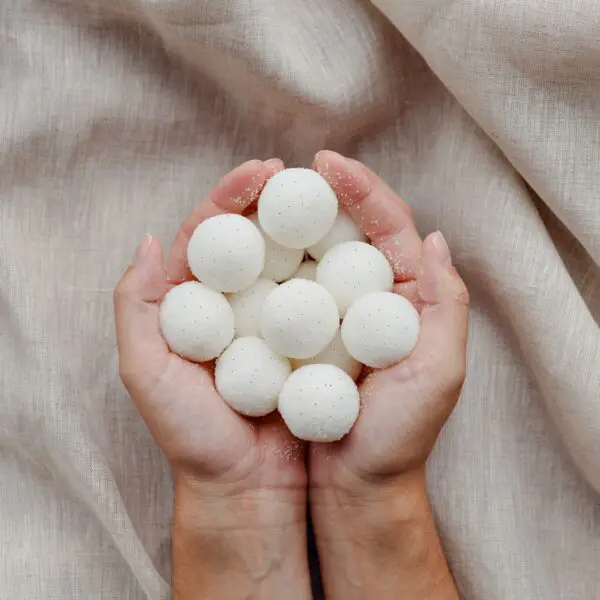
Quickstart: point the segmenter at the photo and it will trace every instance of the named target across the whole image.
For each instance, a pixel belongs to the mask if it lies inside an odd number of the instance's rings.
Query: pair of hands
[[[214,527],[236,528],[235,519],[252,520],[255,527],[287,527],[304,522],[308,487],[318,542],[320,522],[325,525],[344,506],[360,506],[359,512],[383,497],[382,490],[396,490],[402,495],[407,486],[424,496],[424,465],[445,422],[456,403],[465,375],[468,305],[468,292],[453,266],[447,244],[439,231],[421,240],[409,207],[383,181],[359,162],[325,150],[317,154],[312,166],[331,184],[341,204],[359,224],[375,246],[387,256],[395,272],[395,291],[412,301],[421,314],[420,340],[408,359],[388,369],[369,373],[361,384],[362,410],[353,430],[338,443],[304,445],[293,438],[277,414],[250,421],[234,412],[216,393],[211,366],[191,363],[170,352],[159,331],[159,303],[171,286],[192,278],[186,259],[187,243],[197,224],[214,215],[232,212],[246,214],[251,211],[266,181],[285,166],[280,160],[249,161],[227,174],[183,222],[165,266],[159,241],[147,235],[138,249],[133,262],[114,291],[121,378],[159,446],[163,449],[173,469],[177,493],[186,498],[192,496],[200,514],[209,505],[236,506],[231,516],[210,517]],[[208,524],[175,504],[198,524],[199,530],[206,531]]]

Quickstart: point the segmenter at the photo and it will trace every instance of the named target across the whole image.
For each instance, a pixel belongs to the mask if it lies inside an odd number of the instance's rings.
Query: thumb
[[[439,232],[435,232],[424,240],[417,281],[418,291],[423,306],[421,312],[421,330],[418,344],[410,358],[430,373],[441,388],[450,392],[459,391],[465,378],[469,296],[465,284],[452,264],[450,252],[444,236]]]
[[[168,362],[169,350],[160,333],[159,318],[159,304],[169,288],[167,281],[162,251],[159,241],[147,233],[136,251],[132,264],[127,270],[115,289],[114,296],[114,303],[120,374],[124,384],[129,389],[149,389],[162,375]]]

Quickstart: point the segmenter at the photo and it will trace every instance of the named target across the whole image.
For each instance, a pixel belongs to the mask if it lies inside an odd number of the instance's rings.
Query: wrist
[[[325,584],[329,598],[350,600],[376,597],[382,599],[402,597],[429,600],[456,600],[458,596],[441,548],[426,491],[424,469],[378,483],[354,483],[349,487],[341,485],[327,488],[311,488],[311,507]]]
[[[173,578],[174,600],[194,600],[218,598],[261,598],[303,599],[310,597],[309,580],[306,557],[306,497],[297,490],[286,491],[265,489],[239,490],[180,477],[176,482],[175,506],[172,531]]]

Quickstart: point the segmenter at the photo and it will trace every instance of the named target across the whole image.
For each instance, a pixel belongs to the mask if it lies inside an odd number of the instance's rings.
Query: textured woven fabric
[[[118,381],[111,292],[144,232],[151,231],[168,246],[185,214],[224,173],[246,159],[279,156],[289,165],[307,165],[316,150],[327,147],[361,159],[379,173],[412,204],[423,233],[441,227],[473,295],[468,378],[460,403],[442,435],[429,469],[431,498],[452,570],[465,600],[598,599],[600,552],[600,209],[600,4],[595,0],[376,0],[375,5],[357,0],[4,0],[0,6],[0,522],[0,599],[165,600],[169,594],[169,527],[173,489],[166,463]]]

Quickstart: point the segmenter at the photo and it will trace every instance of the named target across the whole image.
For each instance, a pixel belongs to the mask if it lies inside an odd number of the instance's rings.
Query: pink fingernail
[[[442,267],[449,268],[452,266],[452,261],[450,251],[447,243],[443,235],[440,231],[436,231],[431,237],[431,243],[437,259]]]
[[[133,267],[139,267],[142,265],[145,258],[153,242],[153,238],[151,234],[145,234],[144,238],[139,245],[135,253],[133,261]]]

